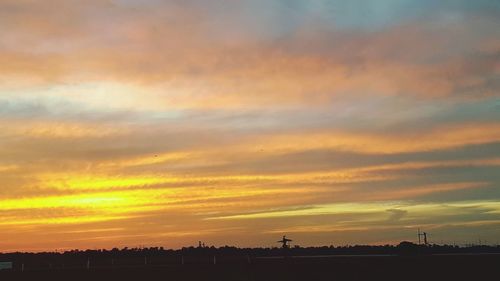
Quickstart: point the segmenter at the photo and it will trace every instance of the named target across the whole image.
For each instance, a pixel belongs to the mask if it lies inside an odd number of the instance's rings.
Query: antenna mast
[[[424,245],[428,245],[427,237],[427,233],[426,232],[422,232],[421,233],[420,228],[418,228],[418,244],[421,245],[422,243],[421,239],[423,236],[424,244]]]
[[[418,244],[421,245],[421,237],[420,228],[418,228]]]

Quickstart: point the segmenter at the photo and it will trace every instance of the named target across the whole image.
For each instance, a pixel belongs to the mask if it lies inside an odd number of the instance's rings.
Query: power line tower
[[[427,233],[426,232],[422,232],[421,233],[420,228],[418,228],[418,244],[421,245],[422,243],[422,237],[423,239],[424,245],[428,245],[427,237]]]

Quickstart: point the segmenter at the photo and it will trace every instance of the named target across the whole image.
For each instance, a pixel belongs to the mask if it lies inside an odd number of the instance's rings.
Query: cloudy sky
[[[499,1],[367,0],[340,1],[330,0],[169,0],[0,0],[0,251],[147,246],[179,247],[197,244],[200,239],[210,245],[271,246],[285,233],[300,245],[382,244],[416,240],[417,227],[428,232],[431,243],[499,243],[500,231],[500,5]]]

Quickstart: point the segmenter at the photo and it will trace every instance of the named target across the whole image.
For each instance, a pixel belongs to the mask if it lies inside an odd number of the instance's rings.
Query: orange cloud
[[[142,89],[141,96],[125,92],[141,105],[143,100],[150,100],[149,104],[167,108],[255,108],[285,106],[320,105],[345,95],[368,96],[392,96],[399,95],[426,98],[443,96],[474,97],[495,95],[496,89],[491,79],[499,72],[495,59],[499,50],[492,46],[490,34],[479,35],[474,30],[488,24],[490,19],[465,18],[462,24],[436,26],[433,22],[418,22],[396,26],[376,33],[353,32],[348,35],[339,30],[315,32],[301,31],[285,38],[283,43],[262,42],[257,38],[230,43],[217,34],[209,33],[208,27],[198,17],[200,12],[192,7],[179,5],[167,5],[169,9],[149,14],[140,9],[136,10],[119,8],[111,4],[94,1],[85,5],[61,5],[61,9],[72,17],[69,25],[64,21],[66,17],[50,16],[64,14],[45,8],[47,15],[42,17],[30,9],[22,9],[16,17],[8,16],[4,21],[12,25],[12,30],[6,30],[7,35],[25,34],[31,45],[41,45],[47,41],[63,41],[66,47],[46,46],[47,50],[38,52],[13,47],[0,50],[0,73],[14,80],[20,88],[33,84],[33,80],[47,80],[51,83],[72,83],[81,84],[97,82],[127,83]],[[110,13],[110,19],[95,18],[102,33],[109,33],[114,36],[105,36],[98,32],[86,14],[100,9]],[[461,35],[448,40],[443,34]],[[18,28],[13,21],[26,23]],[[39,21],[48,23],[40,26]],[[404,36],[411,33],[413,37]]]

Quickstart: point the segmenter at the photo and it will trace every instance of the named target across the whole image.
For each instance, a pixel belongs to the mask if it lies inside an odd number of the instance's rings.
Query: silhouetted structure
[[[423,237],[424,245],[428,245],[427,237],[427,233],[425,232],[421,232],[419,227],[418,232],[418,237],[419,245],[421,245],[421,237]]]
[[[288,242],[292,242],[294,240],[288,239],[287,239],[285,235],[284,235],[282,239],[282,240],[277,241],[277,243],[281,243],[282,244],[282,248],[284,249],[288,249],[290,247],[288,243]]]

